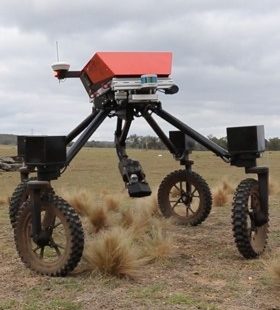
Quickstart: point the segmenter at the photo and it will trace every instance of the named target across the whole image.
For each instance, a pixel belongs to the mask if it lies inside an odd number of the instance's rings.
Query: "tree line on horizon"
[[[149,136],[151,135],[143,136],[134,134],[127,137],[126,144],[127,148],[140,149],[146,149],[163,150],[167,148],[165,146],[158,137],[154,136]],[[280,151],[280,138],[275,137],[271,138],[265,140],[266,146],[266,150],[271,151]],[[17,145],[17,136],[10,134],[0,134],[0,145]],[[86,143],[85,147],[114,148],[114,142],[110,141],[95,141],[93,140]],[[227,138],[225,137],[218,138],[210,134],[207,138],[222,147],[227,149]],[[207,149],[201,145],[195,142],[194,149],[195,150],[203,151]]]
[[[162,142],[158,137],[149,135],[145,136],[141,136],[134,134],[127,137],[126,144],[127,148],[140,149],[147,149],[162,150],[166,149],[165,145]],[[280,151],[280,138],[276,137],[274,138],[270,138],[265,140],[266,150],[271,151]],[[86,146],[91,147],[114,147],[114,142],[98,141],[91,141],[86,144]],[[207,138],[222,147],[227,149],[227,138],[225,137],[218,138],[210,134]],[[207,150],[206,148],[199,144],[200,143],[195,142],[193,150],[203,151]]]

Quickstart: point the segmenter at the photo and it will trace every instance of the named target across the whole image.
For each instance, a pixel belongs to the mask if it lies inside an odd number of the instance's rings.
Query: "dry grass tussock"
[[[165,221],[165,222],[159,219],[154,218],[151,222],[151,228],[149,232],[145,234],[142,240],[141,239],[142,245],[142,254],[147,260],[152,261],[159,259],[167,259],[176,254],[173,247],[173,240],[167,234],[166,226],[170,225],[170,222]]]
[[[213,194],[213,205],[217,207],[219,207],[227,205],[230,201],[234,192],[234,187],[231,183],[226,180],[223,180],[221,184],[214,189]]]
[[[110,218],[107,211],[106,205],[103,204],[99,201],[104,198],[103,192],[99,197],[95,195],[91,192],[83,189],[81,189],[71,192],[67,192],[63,191],[63,195],[68,203],[74,208],[79,215],[85,219],[85,225],[88,229],[88,233],[95,233],[110,226]]]
[[[136,207],[147,212],[152,216],[160,217],[161,215],[161,214],[159,210],[157,199],[155,194],[154,194],[150,196],[142,199],[140,200],[136,200],[136,204],[135,202]],[[158,192],[156,191],[158,190],[153,190],[154,193]]]
[[[222,188],[225,193],[229,195],[232,195],[233,194],[235,190],[235,186],[228,181],[227,180],[223,180],[222,183]]]
[[[84,257],[88,264],[89,269],[101,271],[105,274],[115,275],[119,277],[125,277],[134,278],[138,276],[142,266],[145,264],[145,259],[140,257],[138,248],[134,244],[133,238],[129,235],[128,231],[120,227],[114,227],[107,230],[101,231],[91,242],[85,249]]]
[[[76,211],[80,216],[88,216],[90,213],[91,208],[92,210],[92,204],[94,200],[94,198],[92,194],[88,191],[83,189],[79,189],[72,192],[67,191],[63,191],[62,195],[65,199]]]
[[[223,190],[219,188],[219,189],[216,190],[213,194],[213,205],[217,207],[221,207],[226,205],[229,201],[228,196]]]
[[[86,263],[86,269],[96,271],[120,277],[125,277],[136,278],[143,265],[157,260],[166,259],[174,256],[174,249],[172,239],[168,236],[167,232],[170,222],[160,216],[155,196],[132,200],[128,200],[126,196],[122,195],[116,195],[112,196],[103,193],[98,197],[94,197],[91,193],[84,191],[77,191],[71,195],[67,195],[67,201],[76,209],[78,213],[84,217],[87,239],[84,255]]]
[[[112,197],[108,195],[106,195],[105,197],[104,195],[105,204],[107,208],[109,211],[113,211],[118,212],[120,207],[121,201],[121,199],[120,198]]]
[[[104,207],[100,206],[95,206],[97,207],[92,208],[87,216],[90,223],[91,223],[93,230],[93,232],[97,233],[98,232],[102,229],[108,228],[109,226],[109,221],[106,209]]]

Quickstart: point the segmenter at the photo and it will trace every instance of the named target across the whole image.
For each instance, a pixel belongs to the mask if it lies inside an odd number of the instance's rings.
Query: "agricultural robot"
[[[143,117],[182,167],[166,176],[160,184],[158,192],[158,205],[164,217],[173,217],[180,224],[197,225],[203,222],[211,211],[212,198],[210,190],[205,180],[192,169],[193,165],[190,155],[195,141],[214,153],[230,165],[244,167],[247,174],[255,174],[256,178],[247,178],[241,181],[236,190],[233,199],[232,220],[235,242],[240,253],[246,258],[255,258],[263,252],[266,246],[268,222],[268,167],[257,167],[257,160],[265,149],[264,126],[231,127],[227,129],[228,150],[222,148],[164,110],[158,96],[158,91],[170,95],[177,93],[179,89],[170,76],[172,55],[168,52],[97,52],[81,71],[71,71],[67,63],[55,63],[52,67],[57,79],[79,78],[84,86],[93,105],[91,114],[66,136],[18,136],[18,153],[23,159],[24,164],[20,170],[21,182],[16,188],[10,200],[10,219],[14,232],[17,251],[22,260],[27,267],[41,274],[53,276],[65,276],[77,266],[82,255],[84,244],[84,236],[81,221],[72,207],[64,200],[56,195],[51,185],[51,181],[57,179],[75,157],[88,140],[107,117],[116,119],[116,127],[114,135],[116,152],[119,159],[119,169],[130,197],[142,197],[150,195],[151,191],[140,163],[136,160],[129,158],[126,151],[126,140],[134,118]],[[174,130],[167,135],[152,116],[157,116],[173,126]]]

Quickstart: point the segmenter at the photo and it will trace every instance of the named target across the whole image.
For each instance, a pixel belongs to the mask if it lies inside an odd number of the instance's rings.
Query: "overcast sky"
[[[58,41],[60,59],[69,62],[73,70],[81,70],[96,51],[171,51],[173,55],[172,77],[180,88],[179,94],[171,96],[161,96],[164,109],[178,117],[183,121],[205,135],[212,134],[219,137],[226,135],[226,127],[261,124],[265,125],[266,138],[280,136],[280,1],[260,0],[236,1],[212,0],[143,0],[139,1],[127,0],[81,0],[77,1],[63,0],[1,0],[0,21],[0,133],[65,135],[88,115],[92,109],[87,95],[79,79],[70,79],[60,83],[53,77],[50,65],[56,61],[56,41]],[[105,122],[90,140],[112,140],[116,121],[111,119]],[[145,122],[137,120],[130,131],[139,135],[152,134]],[[170,129],[164,124],[164,129]]]

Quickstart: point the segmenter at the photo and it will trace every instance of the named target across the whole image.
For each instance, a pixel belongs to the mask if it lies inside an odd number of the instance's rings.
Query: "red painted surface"
[[[172,57],[172,53],[168,52],[97,52],[83,69],[87,74],[93,83],[98,83],[114,77],[131,76],[140,76],[143,74],[156,74],[159,76],[167,76],[171,74]]]

